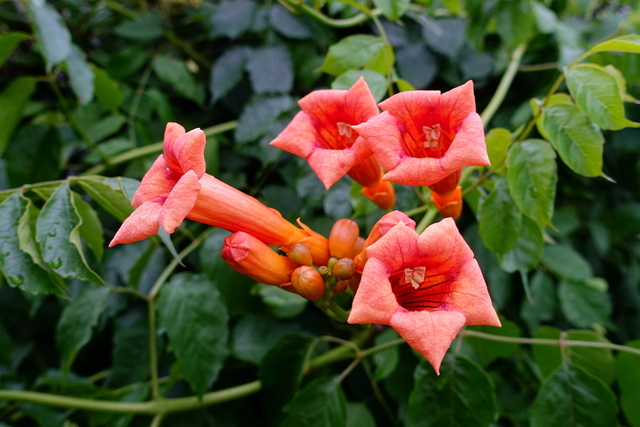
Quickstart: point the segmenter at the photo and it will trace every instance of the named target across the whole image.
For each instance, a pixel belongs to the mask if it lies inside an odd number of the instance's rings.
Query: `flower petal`
[[[492,304],[490,296],[480,268],[476,260],[474,259],[465,264],[462,268],[457,278],[453,283],[448,301],[457,310],[464,314],[466,318],[465,324],[470,325],[486,325],[500,327],[501,323]]]
[[[390,324],[399,334],[410,345],[428,360],[438,374],[441,363],[451,343],[460,330],[464,326],[465,318],[463,314],[456,311],[443,310],[435,311],[414,311],[398,310],[391,318]]]
[[[140,205],[123,223],[110,243],[109,247],[119,244],[126,243],[132,243],[146,238],[156,234],[159,229],[159,219],[162,209],[162,205],[156,202],[148,201]]]
[[[363,138],[384,169],[388,171],[395,168],[405,155],[402,146],[402,135],[399,129],[397,120],[388,112],[384,112],[371,118],[366,122],[353,127]]]
[[[382,261],[387,267],[389,273],[405,267],[420,265],[421,260],[418,248],[418,234],[403,222],[399,222],[375,243],[365,249],[367,259],[376,258]]]
[[[188,132],[176,140],[173,146],[173,153],[176,157],[181,172],[185,173],[190,170],[194,171],[199,179],[203,176],[206,171],[206,163],[204,157],[204,151],[206,143],[206,137],[204,133],[201,129],[197,128]]]
[[[357,291],[353,301],[352,308],[347,322],[352,324],[369,323],[389,324],[392,315],[400,308],[392,291],[390,283],[388,279],[388,270],[386,265],[381,261],[377,259],[370,259],[365,265],[365,269]]]
[[[181,225],[183,221],[196,204],[198,194],[201,188],[197,175],[194,171],[188,171],[181,177],[173,188],[166,200],[165,200],[160,218],[160,223],[163,229],[169,233],[173,233],[177,227]]]
[[[433,270],[437,274],[448,271],[457,270],[467,262],[474,258],[474,254],[459,232],[454,220],[450,218],[445,218],[439,222],[431,225],[418,237],[418,243],[420,256],[424,259],[425,265],[428,269]]]
[[[137,207],[148,201],[154,200],[159,198],[164,199],[168,196],[176,181],[175,175],[168,170],[164,155],[159,155],[151,167],[144,176],[139,187],[133,197],[131,205]]]
[[[186,131],[183,126],[182,126],[177,123],[169,122],[165,128],[164,138],[163,143],[163,150],[165,154],[168,152],[173,152],[173,147],[176,140],[186,133]]]

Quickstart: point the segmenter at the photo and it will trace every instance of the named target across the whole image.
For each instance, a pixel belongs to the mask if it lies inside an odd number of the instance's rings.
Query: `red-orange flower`
[[[248,232],[266,244],[287,247],[295,243],[301,242],[309,246],[315,261],[320,265],[329,258],[328,240],[301,224],[302,229],[283,219],[279,212],[266,206],[254,198],[205,173],[204,151],[205,135],[199,128],[186,133],[180,124],[169,123],[165,131],[164,154],[159,156],[144,177],[132,200],[132,205],[137,208],[124,222],[109,245],[138,241],[156,234],[160,226],[170,234],[187,218],[234,232],[239,231]]]
[[[469,82],[442,94],[438,91],[409,91],[396,94],[379,104],[383,112],[364,123],[353,127],[364,139],[382,166],[387,172],[382,179],[402,184],[428,186],[436,183],[464,166],[489,165],[482,122],[475,109],[475,100],[473,92],[473,82]]]
[[[448,218],[428,227],[420,236],[403,222],[399,222],[375,243],[366,249],[367,260],[348,320],[349,323],[374,323],[390,325],[414,348],[424,356],[438,372],[442,360],[453,339],[464,325],[483,325],[500,326],[481,272],[473,253],[459,233],[452,219]]]

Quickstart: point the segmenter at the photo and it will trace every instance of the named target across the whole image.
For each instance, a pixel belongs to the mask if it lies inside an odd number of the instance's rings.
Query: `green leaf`
[[[531,300],[525,298],[522,303],[520,310],[520,315],[527,325],[530,330],[534,330],[541,322],[554,319],[554,316],[557,305],[556,294],[553,279],[541,271],[537,271],[530,283],[530,290]]]
[[[34,124],[20,127],[12,138],[11,144],[7,147],[4,158],[7,162],[8,181],[12,188],[28,184],[57,179],[60,173],[63,144],[57,129],[52,126],[44,124]]]
[[[561,308],[568,321],[578,327],[587,328],[596,327],[596,325],[611,327],[611,323],[610,318],[612,310],[612,303],[610,299],[610,295],[605,291],[590,285],[589,282],[567,281],[561,281],[558,293]]]
[[[284,112],[292,109],[295,105],[293,100],[288,96],[267,97],[265,96],[256,96],[250,100],[240,115],[238,127],[234,131],[236,142],[241,143],[252,141],[262,136],[267,130],[270,124],[280,116]]]
[[[202,105],[204,101],[204,91],[197,83],[193,75],[189,70],[184,62],[169,55],[161,55],[155,59],[153,67],[155,73],[160,80],[171,86],[174,91],[178,94],[192,100],[198,104]]]
[[[552,147],[545,140],[531,139],[515,144],[509,151],[507,158],[507,177],[509,184],[509,189],[515,203],[523,214],[528,216],[542,228],[550,224],[554,209],[556,189],[558,178],[557,174],[556,155]]]
[[[620,390],[620,401],[624,415],[632,427],[636,427],[640,426],[640,406],[636,403],[640,402],[640,371],[637,366],[640,366],[640,356],[626,352],[619,352],[616,361],[618,383]],[[626,345],[633,348],[640,349],[640,340],[636,340],[628,343]]]
[[[503,162],[507,156],[507,152],[513,141],[511,134],[507,129],[501,128],[493,128],[485,136],[488,155],[492,166],[497,167],[496,172],[502,174],[506,174],[506,166]]]
[[[37,0],[29,0],[29,7],[34,21],[35,31],[41,53],[45,57],[47,73],[51,71],[53,67],[59,64],[65,60],[71,52],[72,47],[71,40],[71,36],[62,18],[55,8],[45,1]]]
[[[10,286],[18,287],[27,292],[34,294],[43,294],[52,293],[58,296],[66,296],[65,288],[62,283],[49,275],[49,272],[39,266],[37,260],[32,259],[30,255],[31,250],[23,247],[32,241],[29,226],[30,213],[34,208],[28,200],[22,197],[21,193],[16,191],[0,205],[0,269]]]
[[[112,359],[112,365],[106,380],[109,387],[117,388],[138,382],[147,381],[149,374],[149,332],[146,309],[133,309],[125,312],[116,318],[114,324]]]
[[[259,363],[267,350],[273,346],[284,333],[289,332],[296,329],[294,324],[281,322],[278,322],[274,317],[261,314],[249,314],[241,319],[236,325],[233,331],[232,350],[235,357],[241,360],[257,364]]]
[[[306,387],[296,394],[294,398],[284,409],[287,416],[281,425],[283,427],[345,427],[347,422],[347,401],[340,386],[339,377],[320,377],[309,383]]]
[[[115,28],[114,33],[119,36],[131,40],[147,42],[159,38],[163,36],[163,30],[161,20],[159,14],[155,12],[146,12],[144,13],[140,13],[132,20],[124,21]]]
[[[224,52],[217,60],[212,69],[209,87],[214,102],[222,98],[241,81],[247,60],[252,52],[251,48],[244,46],[236,46]]]
[[[184,378],[198,395],[202,395],[216,379],[228,354],[228,312],[219,292],[212,283],[203,277],[188,273],[174,275],[165,286],[158,301],[159,323],[167,332],[170,346],[180,364]]]
[[[499,257],[501,268],[508,272],[523,271],[535,268],[539,263],[543,254],[544,246],[544,237],[542,231],[538,225],[527,217],[523,216],[520,232],[515,245],[509,252]]]
[[[95,210],[86,202],[82,198],[78,193],[72,192],[72,204],[81,221],[81,224],[78,230],[81,238],[93,252],[97,260],[101,260],[104,253],[104,241],[102,224]]]
[[[447,57],[456,62],[463,62],[459,55],[465,43],[465,32],[467,25],[467,20],[456,18],[446,18],[430,19],[425,16],[421,16],[419,21],[423,35],[427,45],[431,50]],[[435,58],[432,59],[437,62]]]
[[[36,80],[30,77],[18,77],[9,84],[0,94],[0,110],[2,113],[0,116],[0,157],[4,152],[7,144],[13,132],[20,120],[22,111],[26,104],[29,100],[35,88]]]
[[[365,403],[356,403],[348,402],[348,414],[347,427],[368,427],[375,426],[376,424],[375,418],[369,410]]]
[[[303,312],[309,301],[294,293],[288,292],[276,286],[257,286],[255,289],[256,293],[260,296],[264,304],[268,307],[270,312],[277,318],[291,318],[296,316]]]
[[[606,385],[586,373],[581,369],[564,363],[548,378],[543,383],[530,410],[530,421],[532,427],[554,427],[575,426],[594,427],[617,426],[615,397]]]
[[[363,76],[376,101],[381,101],[387,93],[388,85],[387,79],[382,75],[374,71],[368,70],[350,70],[340,75],[332,82],[331,87],[333,89],[338,89],[347,90],[361,77]]]
[[[515,343],[501,342],[496,342],[471,336],[465,338],[471,345],[479,357],[484,367],[499,358],[507,358],[517,351],[519,345]],[[511,337],[521,337],[521,329],[513,322],[501,319],[502,327],[499,328],[487,326],[471,326],[467,329],[477,331],[498,336]]]
[[[12,32],[5,34],[0,34],[0,69],[9,57],[14,50],[20,43],[29,38],[29,35],[24,33],[18,32]]]
[[[411,0],[374,0],[375,6],[380,9],[385,17],[392,21],[399,19],[408,9]]]
[[[389,348],[375,352],[372,357],[375,367],[376,365],[375,373],[375,377],[378,381],[387,378],[397,367],[399,360],[399,351],[397,346],[391,346]],[[382,345],[399,339],[399,335],[391,328],[387,328],[383,332],[376,336],[374,341],[376,346]]]
[[[56,273],[65,278],[75,278],[104,285],[103,281],[88,265],[84,255],[80,238],[80,228],[82,224],[82,220],[73,205],[71,193],[67,184],[62,184],[46,202],[36,223],[36,239],[38,243],[44,260]]]
[[[496,10],[497,32],[500,36],[503,42],[512,49],[527,41],[531,35],[535,18],[532,8],[532,2],[529,0],[500,0],[496,6]]]
[[[549,270],[562,278],[570,280],[587,280],[594,276],[590,265],[579,253],[568,245],[546,245],[542,259],[543,265]]]
[[[259,377],[262,384],[261,393],[265,401],[265,406],[274,418],[280,414],[280,410],[292,399],[299,387],[304,373],[305,361],[313,338],[307,335],[296,333],[286,333],[267,352],[262,359],[259,370]]]
[[[283,46],[272,46],[253,50],[246,64],[246,69],[249,74],[252,87],[255,93],[287,93],[291,91],[294,77],[293,64],[288,50]]]
[[[217,4],[210,17],[212,26],[211,37],[227,37],[234,39],[251,29],[258,14],[258,6],[255,2],[248,0],[224,0]]]
[[[323,63],[318,70],[336,76],[344,73],[350,70],[360,68],[372,60],[377,53],[385,46],[384,40],[378,37],[367,35],[353,35],[344,38],[330,47]]]
[[[595,123],[602,129],[618,130],[627,127],[638,127],[640,124],[629,121],[625,117],[625,110],[617,79],[605,68],[594,64],[579,64],[564,70],[567,85],[578,106]]]
[[[612,51],[634,53],[640,53],[640,35],[634,34],[629,34],[600,43],[591,48],[588,52],[589,55],[597,52]]]
[[[98,101],[105,107],[112,111],[116,111],[121,105],[123,101],[123,96],[117,81],[112,78],[104,69],[100,68],[93,64],[89,64],[94,76],[94,85],[95,95]]]
[[[583,114],[577,106],[568,104],[557,104],[543,109],[542,120],[542,126],[559,155],[567,166],[577,173],[589,177],[602,176],[602,158],[604,139],[598,127]]]
[[[84,345],[88,343],[92,335],[92,330],[97,324],[99,318],[107,306],[107,299],[110,293],[107,288],[97,287],[83,287],[73,298],[71,302],[64,308],[56,329],[56,343],[61,353],[61,359],[63,370],[68,373],[78,352]]]
[[[414,387],[409,398],[407,412],[407,426],[444,426],[458,427],[491,426],[498,416],[496,398],[491,380],[487,373],[481,368],[466,358],[459,356],[447,355],[441,368],[441,375],[437,376],[430,365],[423,359],[414,372]]]
[[[498,254],[504,254],[510,251],[516,245],[520,231],[522,220],[522,215],[515,204],[510,194],[507,181],[503,179],[496,179],[495,185],[489,194],[480,205],[479,210],[479,232],[485,246],[491,251]]]
[[[67,56],[66,61],[67,70],[69,74],[70,84],[73,91],[77,97],[81,105],[85,105],[92,101],[94,96],[94,75],[92,70],[88,63],[86,62],[84,54],[77,46],[73,45],[69,55]]]
[[[71,182],[79,184],[83,189],[92,199],[95,202],[117,219],[122,222],[133,212],[134,208],[131,206],[130,201],[125,192],[125,182],[131,184],[134,180],[127,178],[118,177],[112,178],[106,178],[94,176],[86,176],[82,177],[75,177]]]
[[[614,361],[611,349],[594,347],[566,346],[544,346],[540,345],[532,348],[534,360],[540,369],[543,376],[548,376],[565,362],[578,366],[593,376],[608,384],[613,383],[614,373]],[[535,331],[534,336],[537,339],[584,341],[599,343],[611,343],[607,339],[594,331],[582,330],[575,330],[561,331],[557,328],[546,326],[542,326]]]

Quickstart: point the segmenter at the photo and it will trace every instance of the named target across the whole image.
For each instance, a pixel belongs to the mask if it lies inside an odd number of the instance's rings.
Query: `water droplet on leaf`
[[[24,281],[24,279],[22,275],[19,275],[15,276],[10,276],[9,278],[9,282],[14,285],[17,286],[21,285]]]
[[[51,267],[55,269],[59,268],[62,264],[62,262],[61,258],[58,258],[56,259],[50,263]]]

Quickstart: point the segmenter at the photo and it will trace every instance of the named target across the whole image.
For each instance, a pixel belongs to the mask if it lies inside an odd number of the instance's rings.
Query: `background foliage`
[[[344,1],[307,3],[293,1],[136,1],[24,0],[0,2],[0,189],[0,326],[0,425],[206,425],[365,426],[378,425],[529,425],[640,426],[640,351],[640,304],[640,151],[636,97],[640,96],[640,8],[637,1],[557,0]],[[464,178],[466,208],[458,223],[481,265],[504,327],[468,327],[453,344],[439,376],[389,329],[351,327],[333,322],[296,295],[254,283],[232,271],[218,256],[225,232],[187,221],[169,240],[167,235],[133,244],[104,248],[131,209],[128,199],[158,153],[165,123],[175,120],[187,129],[202,127],[208,135],[206,171],[265,202],[292,221],[299,217],[325,236],[335,219],[353,217],[365,231],[382,215],[346,178],[327,191],[303,161],[267,145],[299,110],[295,101],[316,88],[347,88],[363,74],[379,101],[395,90],[448,89],[473,79],[493,167],[466,169]],[[407,188],[397,185],[397,208],[428,224],[433,211]],[[171,253],[175,246],[184,266]]]

